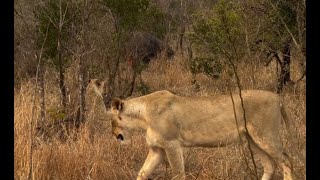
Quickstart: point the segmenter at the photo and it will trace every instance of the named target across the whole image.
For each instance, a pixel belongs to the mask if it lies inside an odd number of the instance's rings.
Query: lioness
[[[138,174],[137,180],[147,179],[150,175],[166,156],[170,164],[175,179],[185,179],[184,161],[183,154],[183,147],[190,147],[194,146],[209,147],[223,146],[240,142],[240,138],[249,143],[255,155],[261,160],[264,170],[262,180],[267,180],[271,179],[275,171],[275,162],[282,166],[283,172],[284,180],[292,180],[292,171],[288,156],[282,146],[282,142],[280,136],[281,122],[283,118],[286,125],[290,127],[291,121],[278,95],[271,92],[256,90],[242,90],[243,103],[245,111],[243,111],[239,94],[233,94],[234,107],[230,95],[224,95],[212,97],[184,97],[176,95],[168,91],[164,90],[140,97],[124,100],[115,97],[111,102],[112,125],[112,134],[120,141],[126,141],[130,140],[132,130],[139,129],[143,129],[146,134],[146,141],[149,147],[149,152],[144,164]],[[105,82],[95,79],[90,82],[96,92],[103,98],[106,94]],[[245,126],[243,112],[245,112],[247,132]]]

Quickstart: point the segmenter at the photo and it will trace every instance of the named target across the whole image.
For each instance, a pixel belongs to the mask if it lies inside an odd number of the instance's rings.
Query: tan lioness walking
[[[140,97],[124,100],[114,98],[111,103],[112,125],[112,133],[118,139],[125,142],[131,139],[131,132],[136,129],[141,129],[145,130],[146,141],[149,147],[149,152],[144,164],[140,170],[137,179],[147,179],[159,164],[163,161],[166,156],[170,164],[175,179],[185,179],[184,161],[183,154],[183,147],[190,147],[194,146],[209,147],[221,146],[236,143],[240,141],[240,137],[250,144],[255,155],[260,159],[264,169],[262,180],[267,180],[271,179],[275,171],[275,164],[281,165],[283,172],[284,180],[292,180],[292,170],[287,153],[284,151],[280,135],[281,124],[283,119],[286,125],[290,128],[291,121],[279,96],[271,92],[256,90],[242,90],[242,96],[246,116],[247,132],[244,123],[243,110],[238,93],[233,95],[234,103],[234,107],[230,95],[224,95],[212,97],[184,97],[176,95],[168,91],[162,90]],[[103,98],[106,94],[106,82],[95,79],[90,82],[97,93]],[[236,126],[236,121],[234,113],[234,108],[236,113],[238,126]]]

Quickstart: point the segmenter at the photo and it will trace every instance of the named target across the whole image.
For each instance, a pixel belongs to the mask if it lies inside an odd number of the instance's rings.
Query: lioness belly
[[[239,140],[239,134],[237,130],[233,130],[229,130],[228,132],[218,131],[207,131],[201,132],[188,131],[184,131],[181,133],[181,137],[183,142],[183,145],[187,147],[197,146],[204,147],[212,147],[225,146],[231,144],[237,143]],[[240,134],[242,134],[242,130],[240,130]]]

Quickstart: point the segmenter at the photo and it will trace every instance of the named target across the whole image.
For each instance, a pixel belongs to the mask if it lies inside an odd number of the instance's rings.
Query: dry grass
[[[111,137],[110,126],[101,101],[90,93],[87,97],[88,102],[87,122],[76,135],[63,142],[56,138],[46,142],[39,141],[33,149],[33,179],[57,179],[61,180],[74,179],[108,179],[112,180],[121,179],[135,179],[135,178],[147,155],[147,147],[143,135],[136,133],[130,146],[121,146]],[[239,146],[219,148],[185,148],[185,156],[187,179],[252,179],[241,155]],[[148,69],[142,75],[145,84],[149,86],[151,91],[167,89],[182,95],[207,95],[227,93],[224,76],[217,80],[212,80],[202,75],[197,75],[196,79],[200,86],[197,91],[191,83],[192,75],[180,58],[170,63],[164,63],[159,59],[151,63]],[[14,179],[27,179],[29,167],[30,141],[30,128],[32,104],[32,98],[34,90],[34,82],[30,81],[21,84],[20,89],[15,91],[14,130]],[[305,126],[305,84],[302,80],[297,86],[286,88],[283,94],[286,103],[290,111],[296,129],[299,142],[299,152],[305,150],[306,133]],[[249,75],[251,67],[245,64],[241,64],[238,72],[244,89],[268,89],[274,91],[276,76],[274,65],[267,67],[260,65],[255,65],[255,83]],[[56,83],[53,79],[52,73],[47,73],[46,102],[47,109],[57,108],[59,102],[59,92]],[[170,169],[167,162],[163,162],[154,174],[152,179],[170,179]],[[295,160],[295,171],[300,179],[305,179],[306,168]],[[75,84],[72,74],[75,70],[69,69],[67,76],[68,85]],[[275,179],[283,179],[278,167]],[[294,70],[292,75],[294,79],[299,76],[299,71]],[[262,176],[262,168],[258,161],[258,174]],[[38,112],[39,103],[36,103],[36,115]],[[135,95],[141,95],[137,91]],[[287,142],[285,136],[284,142]]]

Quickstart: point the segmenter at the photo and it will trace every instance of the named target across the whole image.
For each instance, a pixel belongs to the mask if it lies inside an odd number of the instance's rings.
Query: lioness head
[[[108,88],[106,80],[92,79],[91,80],[90,78],[88,87],[92,87],[96,94],[102,98],[104,102],[107,107],[108,108],[109,108],[109,104],[111,100],[111,97],[109,93],[108,92]]]
[[[112,100],[109,93],[108,92],[108,88],[107,83],[108,82],[97,79],[91,79],[89,82],[88,89],[90,86],[94,90],[97,95],[101,97],[104,103],[105,107],[110,114],[108,115],[111,115],[112,133],[116,139],[120,142],[125,144],[131,142],[132,133],[131,132],[136,129],[138,129],[138,127],[137,122],[138,118],[129,114],[123,109],[130,109],[129,107],[125,108],[125,100],[122,100],[118,98],[113,98]],[[110,109],[111,106],[111,111]]]
[[[117,140],[122,143],[130,143],[131,141],[131,137],[132,137],[130,125],[130,119],[128,122],[128,118],[122,113],[124,109],[124,103],[121,99],[117,98],[113,98],[111,102],[111,107],[112,121],[111,119],[112,125],[112,133]]]

